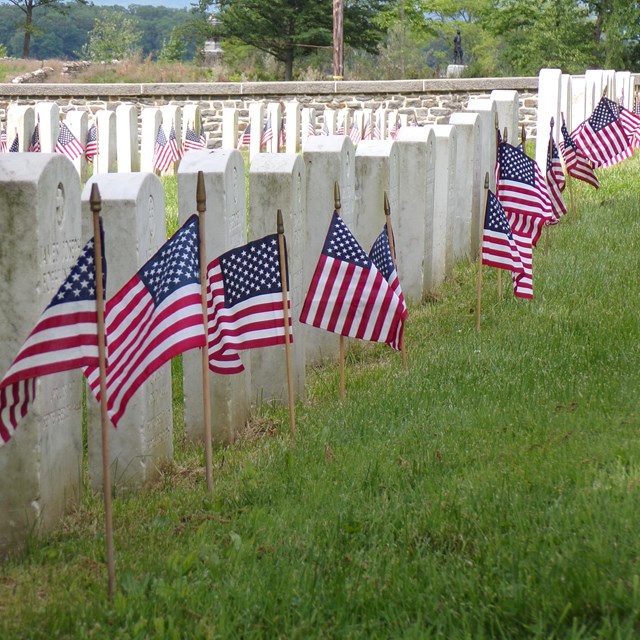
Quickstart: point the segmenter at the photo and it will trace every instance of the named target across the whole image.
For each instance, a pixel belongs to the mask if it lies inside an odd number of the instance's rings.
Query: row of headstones
[[[194,213],[197,171],[204,171],[207,201],[206,261],[229,249],[275,231],[277,208],[282,211],[288,246],[293,325],[293,372],[296,397],[304,397],[306,365],[338,356],[338,336],[298,323],[301,306],[324,241],[334,204],[334,183],[341,187],[342,217],[367,252],[384,225],[384,194],[388,195],[395,235],[398,267],[404,295],[417,303],[438,289],[457,261],[471,258],[478,252],[482,214],[484,173],[492,176],[495,162],[495,117],[510,130],[518,127],[518,92],[496,92],[491,98],[471,100],[465,112],[454,114],[449,125],[401,128],[396,140],[363,141],[356,147],[347,136],[319,136],[309,139],[303,154],[258,154],[250,165],[248,198],[246,202],[244,159],[238,150],[188,151],[177,172],[180,221]],[[166,240],[165,199],[160,179],[150,172],[94,175],[82,191],[73,164],[60,154],[0,154],[0,221],[4,231],[0,267],[0,370],[6,371],[22,342],[57,289],[87,238],[91,237],[89,197],[92,182],[98,183],[102,198],[108,278],[107,293],[114,294]],[[40,378],[37,383],[37,399],[10,442],[0,449],[0,550],[24,540],[24,532],[33,526],[46,527],[55,524],[70,499],[77,498],[82,487],[81,373],[77,371]],[[137,486],[153,478],[162,462],[172,457],[173,435],[170,369],[167,364],[142,386],[130,403],[117,431],[110,430],[112,483],[116,488]],[[246,372],[232,376],[211,375],[213,430],[218,441],[231,441],[243,429],[254,403],[286,399],[287,389],[283,348],[272,347],[243,354]],[[191,351],[184,355],[184,421],[186,436],[197,441],[204,435],[200,355]],[[102,485],[98,405],[88,397],[89,477],[94,489]]]
[[[563,115],[570,133],[590,116],[604,93],[610,99],[621,103],[625,108],[634,109],[635,87],[634,77],[627,71],[601,70],[587,70],[584,76],[572,76],[564,73],[559,69],[544,68],[539,71],[538,96],[536,160],[541,167],[545,167],[548,140],[550,129],[551,117],[554,121],[553,132],[554,140],[559,143],[562,139],[561,131]]]

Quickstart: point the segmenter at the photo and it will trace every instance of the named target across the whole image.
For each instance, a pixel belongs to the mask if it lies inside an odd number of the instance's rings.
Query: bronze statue
[[[458,64],[463,65],[463,51],[461,41],[461,37],[460,30],[456,30],[458,31],[454,37],[454,64]]]

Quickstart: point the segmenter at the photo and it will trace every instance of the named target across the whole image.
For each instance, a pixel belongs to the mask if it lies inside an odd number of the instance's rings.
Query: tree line
[[[411,0],[344,0],[345,77],[364,79],[384,79],[440,76],[447,64],[453,62],[453,36],[460,29],[467,76],[536,75],[541,67],[558,67],[567,73],[581,73],[588,68],[614,68],[640,72],[640,2],[623,0]],[[332,75],[333,0],[255,0],[202,0],[185,10],[135,5],[127,7],[96,7],[83,1],[63,2],[56,0],[5,0],[10,4],[0,4],[0,49],[15,57],[109,60],[137,56],[161,60],[200,61],[205,40],[215,36],[221,40],[229,80],[323,79]]]

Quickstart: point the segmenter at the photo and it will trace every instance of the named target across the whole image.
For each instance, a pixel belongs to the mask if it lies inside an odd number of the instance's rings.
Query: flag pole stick
[[[397,274],[397,265],[395,247],[392,227],[390,206],[387,194],[385,190],[384,198],[385,223],[392,261]],[[404,371],[408,373],[407,353],[403,334],[401,341],[401,351]]]
[[[289,309],[287,284],[286,261],[286,253],[284,237],[284,227],[281,209],[277,209],[277,228],[280,258],[280,269],[284,323],[285,349],[287,373],[288,392],[289,402],[290,428],[291,437],[295,440],[295,404],[293,383],[290,342]]]
[[[344,403],[345,395],[345,340],[343,335],[339,335],[339,356],[340,378],[340,401]],[[341,206],[340,190],[337,180],[334,184],[334,210],[339,213]]]
[[[481,303],[482,281],[483,270],[482,269],[482,247],[481,245],[478,260],[477,291],[476,325],[477,332],[480,332],[481,316]],[[485,175],[484,187],[485,193],[484,206],[483,210],[484,214],[481,218],[480,223],[481,224],[480,239],[483,235],[484,225],[484,219],[486,213],[489,185],[489,174],[487,171]]]
[[[496,157],[498,157],[500,140],[499,117],[498,113],[496,111],[495,116],[495,135],[496,153]],[[497,286],[498,300],[502,301],[503,297],[502,290],[502,274],[499,268],[497,275]],[[505,126],[505,143],[506,141],[506,136],[508,132]]]
[[[206,339],[206,344],[201,350],[203,396],[205,460],[207,491],[213,493],[212,466],[211,406],[209,378],[208,347],[208,327],[207,294],[206,258],[205,227],[206,195],[204,181],[204,175],[202,171],[197,172],[196,203],[199,220],[199,246],[201,293],[203,323]]]
[[[103,258],[103,250],[100,226],[101,198],[98,185],[94,182],[91,187],[90,204],[93,220],[95,268],[96,276],[96,306],[97,314],[100,396],[103,488],[105,515],[106,552],[108,571],[108,598],[112,601],[115,591],[115,565],[113,543],[113,535],[111,497],[111,484],[109,458],[109,421],[107,409],[106,372],[106,361],[103,274],[102,266]]]
[[[547,154],[547,163],[552,154],[552,139],[554,124],[554,120],[553,115],[550,120],[550,134],[548,143]],[[545,255],[548,256],[549,254],[550,238],[550,225],[546,223],[545,240]]]

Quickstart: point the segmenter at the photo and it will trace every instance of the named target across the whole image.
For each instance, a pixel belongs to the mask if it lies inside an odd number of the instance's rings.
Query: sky
[[[191,8],[192,0],[91,0],[97,6],[112,6],[117,5],[127,7],[132,4],[150,6],[162,6],[174,9],[187,9]]]

